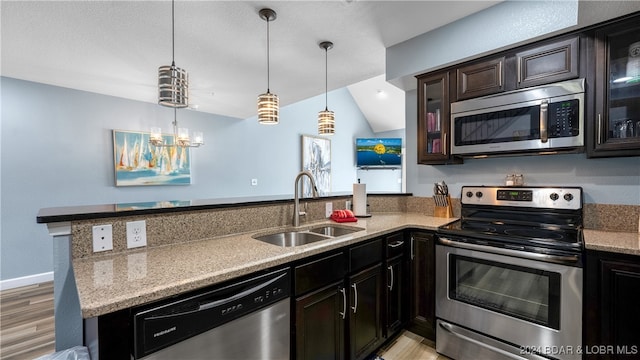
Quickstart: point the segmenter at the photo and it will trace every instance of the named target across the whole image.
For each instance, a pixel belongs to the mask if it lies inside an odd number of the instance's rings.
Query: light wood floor
[[[19,288],[0,291],[0,359],[4,360],[15,359],[30,359],[55,352],[53,288],[53,281]]]
[[[0,292],[0,360],[33,359],[40,356],[55,352],[53,289],[53,283],[49,282],[30,286],[7,290]],[[436,353],[434,343],[413,333],[404,331],[395,341],[379,351],[378,355],[386,360],[451,360]]]
[[[396,340],[385,348],[378,352],[378,355],[385,360],[450,360],[449,358],[437,353],[435,349],[435,343],[416,334],[406,331],[404,331]]]

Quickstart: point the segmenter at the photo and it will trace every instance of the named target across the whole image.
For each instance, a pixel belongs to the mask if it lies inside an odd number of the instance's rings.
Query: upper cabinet
[[[450,73],[447,71],[422,76],[418,76],[418,137],[417,141],[418,153],[418,164],[445,164],[458,161],[450,156],[449,137],[450,126],[449,122],[450,116]]]
[[[555,42],[545,45],[539,46],[516,53],[517,78],[516,83],[516,88],[522,88],[562,81],[577,78],[579,73],[578,67],[579,51],[579,37],[575,36],[568,39]]]
[[[588,124],[588,129],[593,130],[588,134],[587,143],[587,153],[589,157],[628,156],[640,156],[640,15],[624,21],[596,30],[594,52],[590,57],[595,59],[594,99],[595,109]]]
[[[456,70],[457,84],[457,100],[460,100],[497,93],[504,90],[504,79],[505,57],[498,57],[500,58],[486,60],[481,62],[460,67]]]

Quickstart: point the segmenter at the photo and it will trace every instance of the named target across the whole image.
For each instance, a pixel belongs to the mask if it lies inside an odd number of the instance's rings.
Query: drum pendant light
[[[270,65],[269,58],[269,22],[276,19],[276,12],[268,8],[264,8],[259,11],[260,18],[261,18],[267,22],[267,92],[258,96],[257,111],[258,109],[258,120],[260,124],[264,124],[271,125],[278,124],[279,120],[279,100],[277,95],[270,93],[269,84],[270,79],[269,76]]]
[[[328,57],[327,52],[333,47],[333,43],[328,41],[324,41],[319,44],[320,48],[325,49],[325,110],[318,112],[318,133],[321,135],[333,135],[335,132],[335,117],[333,111],[328,110],[327,100],[328,86]]]
[[[164,106],[178,108],[183,108],[188,106],[188,100],[189,96],[188,91],[188,75],[186,70],[176,67],[174,59],[175,57],[175,52],[174,1],[172,0],[172,62],[170,66],[160,66],[158,72],[158,84],[159,98],[158,103]]]

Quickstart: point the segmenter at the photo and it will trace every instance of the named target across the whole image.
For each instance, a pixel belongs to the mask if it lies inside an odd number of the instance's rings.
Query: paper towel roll
[[[360,183],[353,183],[353,212],[355,216],[367,216],[367,201],[366,188],[366,184]]]

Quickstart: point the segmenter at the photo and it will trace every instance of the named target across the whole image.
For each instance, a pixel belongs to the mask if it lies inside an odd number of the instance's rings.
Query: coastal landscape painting
[[[138,186],[161,185],[187,185],[191,184],[190,157],[189,148],[185,148],[174,146],[157,147],[149,144],[149,132],[140,132],[113,130],[114,161],[116,186]],[[163,135],[164,143],[171,146],[174,141],[173,135]]]

